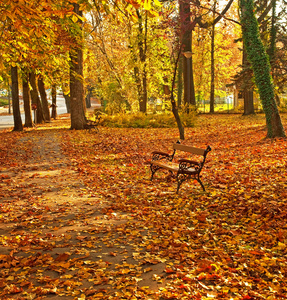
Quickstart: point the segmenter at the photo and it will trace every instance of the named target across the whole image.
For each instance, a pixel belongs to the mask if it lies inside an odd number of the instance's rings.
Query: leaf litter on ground
[[[212,148],[202,174],[207,191],[203,192],[199,184],[192,181],[183,183],[179,195],[175,195],[176,183],[159,171],[151,183],[148,163],[154,150],[171,151],[171,146],[177,139],[178,133],[176,129],[124,129],[100,128],[100,132],[67,130],[67,125],[60,121],[32,130],[21,133],[1,132],[0,205],[0,299],[222,299],[286,299],[287,289],[287,247],[286,202],[287,196],[286,139],[265,140],[266,130],[263,116],[248,117],[215,115],[211,116],[199,116],[200,120],[195,128],[186,128],[186,139],[183,143],[205,148],[209,144]]]

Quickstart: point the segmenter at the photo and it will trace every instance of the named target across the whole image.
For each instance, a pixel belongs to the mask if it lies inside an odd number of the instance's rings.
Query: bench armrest
[[[169,154],[164,152],[158,151],[153,151],[152,154],[152,160],[160,160],[165,159],[170,161],[172,160],[172,156]]]
[[[198,162],[192,160],[186,159],[179,159],[179,169],[181,170],[185,170],[190,168],[194,168],[196,170],[200,170],[202,166],[202,164]]]

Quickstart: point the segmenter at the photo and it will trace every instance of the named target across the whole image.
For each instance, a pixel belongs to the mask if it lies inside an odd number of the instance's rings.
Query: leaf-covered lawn
[[[100,128],[100,132],[59,130],[32,131],[23,134],[0,133],[3,138],[0,154],[5,153],[0,173],[1,195],[1,236],[0,277],[1,299],[41,299],[46,297],[55,299],[131,299],[287,299],[287,226],[286,139],[264,140],[266,134],[264,116],[199,116],[196,127],[186,129],[186,139],[183,143],[205,148],[208,144],[212,147],[202,174],[202,179],[206,189],[204,193],[197,182],[185,182],[176,196],[176,182],[166,178],[167,174],[156,172],[154,181],[150,181],[149,162],[153,150],[171,151],[172,144],[178,139],[178,129],[116,129]],[[65,155],[49,145],[49,138],[55,145],[60,142]],[[17,157],[13,159],[14,142],[21,137],[17,144]],[[8,156],[6,149],[9,145],[10,149]],[[286,125],[286,115],[282,121]]]

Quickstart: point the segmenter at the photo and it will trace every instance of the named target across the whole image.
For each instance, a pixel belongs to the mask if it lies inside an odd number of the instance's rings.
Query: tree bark
[[[182,44],[183,52],[192,52],[192,31],[195,26],[191,23],[190,1],[180,0],[179,5],[180,12],[181,28]],[[192,56],[189,58],[183,57],[183,70],[184,92],[184,103],[188,113],[189,111],[190,105],[196,105],[194,85],[193,74],[193,61]]]
[[[148,29],[147,24],[147,13],[146,11],[145,16],[144,25],[143,22],[143,18],[139,10],[137,10],[138,20],[138,43],[139,55],[139,59],[143,67],[142,72],[142,74],[140,74],[140,70],[137,66],[134,70],[135,72],[135,76],[138,87],[139,97],[139,108],[140,112],[146,113],[147,109],[148,92],[147,91],[147,78],[146,63],[147,41],[147,33]]]
[[[179,131],[180,139],[183,140],[185,139],[184,132],[184,128],[181,121],[176,104],[176,101],[175,101],[173,93],[172,92],[171,97],[172,111],[176,121],[177,125]]]
[[[41,75],[38,79],[38,89],[40,94],[43,110],[44,117],[46,122],[51,122],[49,107],[48,100],[47,101],[47,96],[44,83],[43,78]]]
[[[249,87],[245,87],[243,92],[244,106],[244,111],[243,115],[248,115],[255,114],[254,108],[254,104],[253,89],[252,87],[248,88]]]
[[[11,112],[11,89],[9,81],[9,79],[8,77],[7,84],[8,98],[8,113],[10,116]]]
[[[172,107],[172,111],[176,121],[177,125],[179,131],[180,139],[184,140],[185,139],[184,132],[184,128],[179,115],[178,110],[175,99],[174,98],[174,91],[176,76],[177,69],[179,60],[180,60],[181,54],[181,48],[178,53],[177,59],[176,59],[175,63],[173,76],[172,83],[172,88],[170,94],[170,98]]]
[[[57,97],[56,84],[53,84],[51,88],[52,105],[51,114],[51,118],[56,119],[57,119],[57,107],[56,103]]]
[[[71,113],[71,106],[70,95],[68,94],[63,93],[64,99],[65,97],[65,102],[67,110],[67,113]]]
[[[254,105],[254,101],[253,92],[254,90],[252,82],[252,72],[250,69],[250,64],[247,58],[247,55],[245,46],[243,44],[243,53],[242,64],[244,69],[247,70],[244,75],[243,84],[243,91],[244,107],[244,111],[243,115],[247,116],[248,115],[255,114]]]
[[[179,58],[178,67],[178,80],[177,87],[178,85],[177,94],[177,105],[179,109],[181,108],[182,104],[182,100],[183,82],[182,78],[183,74],[183,58],[181,57]]]
[[[270,41],[268,51],[269,58],[271,65],[273,64],[275,55],[276,47],[276,37],[277,33],[276,24],[276,9],[277,1],[275,0],[273,1],[272,12],[271,22],[270,37]]]
[[[276,61],[276,40],[278,28],[276,11],[277,1],[278,0],[273,0],[271,23],[270,34],[270,39],[268,51],[269,59],[271,66],[272,73],[273,75],[276,71],[277,66],[278,68],[278,64]],[[282,90],[282,85],[281,88],[279,83],[279,89],[276,89],[275,94],[275,100],[278,107],[280,107],[280,99],[279,95]],[[277,78],[277,82],[278,84],[278,80]]]
[[[12,65],[11,70],[12,90],[12,106],[13,110],[14,126],[13,131],[23,131],[23,127],[20,110],[19,91],[18,75],[18,71],[17,66],[13,67]]]
[[[254,4],[253,0],[239,0],[241,16],[240,14],[241,21],[243,38],[249,60],[252,66],[255,77],[255,82],[258,88],[262,104],[266,119],[267,129],[267,138],[282,137],[286,137],[276,103],[273,83],[271,75],[271,68],[265,48],[261,40],[259,32],[259,27],[254,12]]]
[[[137,89],[139,105],[139,110],[140,112],[145,109],[141,107],[141,103],[144,102],[140,99],[142,99],[142,86],[140,76],[139,70],[138,66],[135,66],[134,69],[134,76]]]
[[[87,121],[86,122],[85,111],[84,91],[83,80],[83,57],[82,44],[81,46],[82,40],[82,22],[79,18],[78,22],[79,28],[78,36],[75,40],[75,47],[70,52],[71,63],[70,72],[70,85],[71,123],[71,129],[80,130],[85,128]],[[79,4],[73,3],[75,13],[82,17],[82,12],[79,8]]]
[[[29,79],[31,87],[30,93],[32,101],[32,105],[36,105],[36,120],[33,121],[37,124],[41,124],[45,122],[45,120],[43,112],[42,104],[39,97],[36,82],[36,76],[34,72],[31,72],[29,75]]]
[[[32,118],[31,103],[30,95],[29,90],[29,79],[28,74],[24,69],[23,72],[23,77],[22,81],[23,97],[24,106],[25,118],[25,122],[24,127],[31,128],[34,126]]]
[[[214,56],[215,50],[215,25],[213,22],[211,30],[211,76],[210,95],[210,113],[214,113],[215,97],[215,60]],[[213,12],[213,14],[213,19],[215,16]],[[215,8],[214,9],[215,11]]]

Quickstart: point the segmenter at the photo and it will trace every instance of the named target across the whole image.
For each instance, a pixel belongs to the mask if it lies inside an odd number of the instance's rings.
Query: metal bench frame
[[[173,145],[173,153],[171,154],[159,151],[152,152],[152,161],[150,162],[151,176],[151,180],[153,180],[153,177],[156,171],[162,169],[170,171],[171,176],[176,178],[177,182],[177,189],[176,193],[178,193],[181,185],[185,181],[192,178],[198,181],[205,192],[205,188],[200,178],[200,174],[204,166],[206,159],[207,154],[211,151],[211,147],[208,145],[206,149],[198,148],[186,145],[183,145],[178,142]],[[202,160],[199,162],[189,159],[181,158],[176,162],[174,161],[175,155],[177,150],[190,153],[194,155],[202,156]]]

